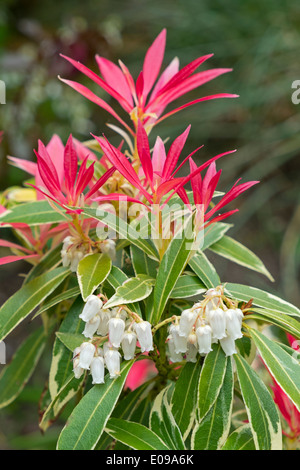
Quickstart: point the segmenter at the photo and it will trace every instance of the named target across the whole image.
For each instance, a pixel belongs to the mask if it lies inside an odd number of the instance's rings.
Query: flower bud
[[[153,350],[153,338],[151,328],[151,324],[147,321],[142,321],[138,323],[133,324],[135,325],[134,326],[138,339],[141,348],[141,352],[147,352]]]
[[[134,358],[135,356],[135,351],[136,347],[137,337],[135,333],[130,331],[131,332],[128,331],[123,334],[122,342],[121,342],[125,360],[130,360]]]
[[[174,363],[182,361],[182,354],[180,353],[176,353],[175,348],[174,339],[172,335],[169,335],[167,339],[167,344],[168,352],[167,352],[170,362]]]
[[[212,342],[212,330],[210,326],[208,325],[202,325],[197,328],[196,333],[198,345],[198,348],[199,354],[207,354],[212,350],[211,346]]]
[[[81,314],[79,316],[83,321],[87,322],[91,320],[99,311],[103,305],[101,299],[95,295],[90,295],[87,299],[86,303]]]
[[[197,316],[197,312],[190,309],[189,309],[182,311],[180,318],[179,329],[179,336],[188,337],[189,334],[196,320]]]
[[[241,319],[239,311],[242,312],[238,309],[230,309],[226,311],[225,310],[226,324],[226,328],[227,332],[230,337],[235,340],[243,337],[243,335],[241,331]]]
[[[94,356],[96,349],[94,345],[90,343],[86,342],[83,342],[81,346],[81,351],[79,357],[79,365],[81,368],[89,370],[90,369],[90,365]]]
[[[120,354],[117,350],[111,349],[109,349],[105,354],[105,360],[106,366],[110,374],[110,378],[115,378],[119,376],[120,374]]]
[[[237,353],[236,349],[235,348],[235,342],[233,338],[229,336],[226,337],[220,340],[220,343],[223,350],[226,356],[230,356]]]
[[[187,337],[181,336],[179,334],[179,325],[171,325],[170,330],[170,332],[174,340],[175,350],[176,353],[185,353],[187,350]]]
[[[208,320],[212,329],[213,335],[216,339],[221,339],[225,337],[226,337],[226,320],[225,313],[222,309],[218,308],[210,311]]]
[[[97,315],[90,320],[90,321],[85,324],[85,328],[82,334],[87,338],[93,338],[93,337],[99,326],[100,321],[100,317],[101,316]]]
[[[125,330],[125,323],[122,319],[118,318],[111,318],[108,323],[109,331],[109,340],[112,345],[117,348],[119,347]]]
[[[91,363],[90,370],[91,368],[92,380],[93,378],[92,384],[100,384],[104,383],[104,360],[102,357],[96,356],[98,357],[94,357]]]

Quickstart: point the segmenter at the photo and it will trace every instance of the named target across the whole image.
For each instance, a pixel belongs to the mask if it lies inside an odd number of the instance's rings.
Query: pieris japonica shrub
[[[272,294],[251,286],[231,283],[229,278],[221,279],[206,254],[210,251],[273,279],[266,268],[254,253],[228,235],[234,216],[229,223],[223,221],[238,211],[235,199],[258,182],[235,182],[226,194],[219,189],[221,159],[230,158],[231,150],[204,160],[199,147],[187,156],[184,149],[191,127],[183,125],[182,132],[173,142],[163,142],[158,133],[159,123],[173,114],[206,100],[237,97],[226,93],[198,98],[176,108],[172,102],[231,69],[197,70],[211,55],[198,58],[180,69],[177,57],[161,72],[166,36],[164,29],[147,51],[141,71],[136,81],[122,62],[117,65],[102,57],[96,57],[100,75],[69,57],[64,58],[118,102],[128,118],[122,118],[112,106],[80,83],[60,78],[63,82],[108,112],[115,122],[109,125],[120,140],[116,147],[101,131],[83,144],[70,135],[65,144],[56,134],[48,143],[37,142],[34,163],[9,156],[10,162],[31,175],[24,187],[14,190],[15,198],[2,196],[0,226],[11,228],[16,242],[1,240],[1,246],[10,248],[12,254],[1,258],[1,265],[25,259],[31,265],[21,288],[2,305],[0,312],[0,340],[8,341],[11,332],[30,315],[39,318],[41,326],[25,339],[0,377],[0,407],[5,407],[17,397],[30,378],[47,343],[52,342],[52,359],[48,379],[39,404],[40,428],[44,432],[59,418],[67,403],[72,412],[58,439],[57,449],[117,449],[120,444],[132,449],[280,449],[299,439],[300,367],[295,349],[266,335],[265,328],[269,324],[299,340],[300,333],[298,308]],[[268,374],[261,375],[253,365],[255,359],[268,369],[274,383],[272,392]]]

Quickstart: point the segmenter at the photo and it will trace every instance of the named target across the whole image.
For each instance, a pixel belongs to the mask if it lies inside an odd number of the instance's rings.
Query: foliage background
[[[5,81],[7,89],[7,104],[0,106],[1,120],[0,127],[5,133],[0,152],[0,190],[23,183],[24,173],[6,164],[6,154],[31,159],[39,137],[46,142],[55,132],[65,141],[70,132],[79,140],[88,140],[90,132],[112,136],[105,123],[110,120],[107,114],[59,81],[56,75],[81,81],[103,97],[102,92],[59,57],[60,52],[79,60],[97,71],[93,56],[97,53],[115,61],[120,57],[137,77],[146,49],[164,26],[168,29],[166,64],[177,54],[182,65],[201,55],[213,52],[215,56],[209,62],[208,67],[233,67],[234,71],[221,77],[190,94],[191,99],[211,93],[225,92],[241,94],[239,100],[218,100],[197,105],[163,122],[157,129],[163,138],[176,136],[188,122],[193,124],[186,151],[205,143],[205,147],[198,155],[198,162],[217,153],[236,148],[239,152],[222,160],[224,190],[237,178],[261,180],[261,184],[239,201],[240,212],[231,219],[235,226],[230,232],[261,257],[275,278],[275,283],[271,284],[260,276],[219,260],[216,264],[222,280],[245,283],[276,292],[295,304],[299,304],[300,224],[299,186],[300,122],[300,106],[293,105],[291,83],[300,78],[299,55],[300,33],[300,3],[295,1],[275,0],[227,0],[162,0],[63,0],[59,2],[30,0],[2,0],[0,7],[0,79]],[[0,413],[0,448],[54,448],[58,432],[55,426],[44,438],[38,432],[36,402],[42,390],[47,368],[47,353],[29,386],[16,403]],[[22,283],[18,273],[27,266],[13,264],[0,270],[0,298],[1,304]],[[7,344],[9,358],[22,338],[22,329],[32,327],[29,323],[18,328]]]

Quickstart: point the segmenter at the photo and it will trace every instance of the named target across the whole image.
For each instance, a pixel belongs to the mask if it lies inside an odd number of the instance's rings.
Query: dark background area
[[[118,107],[105,93],[61,58],[59,52],[79,60],[97,72],[94,56],[98,53],[114,61],[121,57],[136,78],[141,68],[146,49],[165,26],[168,32],[164,67],[175,56],[179,56],[181,67],[204,53],[216,54],[201,68],[232,67],[233,72],[220,77],[188,95],[190,100],[206,95],[223,92],[240,94],[240,99],[218,100],[199,104],[170,118],[154,129],[153,134],[174,138],[191,122],[192,128],[185,152],[205,143],[205,148],[198,153],[198,163],[218,153],[236,148],[238,152],[222,159],[217,166],[223,169],[220,189],[228,189],[237,178],[261,180],[261,184],[253,188],[236,202],[240,211],[230,219],[235,225],[229,234],[244,243],[261,257],[276,280],[273,284],[262,276],[213,257],[222,280],[246,283],[274,292],[299,305],[300,217],[299,195],[300,107],[291,103],[292,82],[300,79],[300,3],[295,1],[273,0],[230,0],[226,2],[219,0],[99,0],[72,1],[0,0],[0,77],[7,85],[7,105],[0,105],[0,128],[5,131],[0,153],[0,190],[22,183],[26,174],[6,164],[6,154],[31,159],[39,138],[47,142],[55,132],[65,141],[70,132],[81,141],[89,139],[91,134],[104,132],[114,141],[113,132],[104,125],[113,121],[108,114],[59,81],[57,75],[83,83],[112,105]],[[0,414],[0,448],[23,448],[53,447],[57,434],[55,429],[42,438],[37,429],[37,411],[35,405],[28,405],[40,395],[48,363],[46,354],[29,387],[16,403]],[[19,270],[27,271],[26,265],[13,264],[0,269],[0,298],[1,304],[20,284]],[[17,345],[24,332],[22,324],[13,337]],[[178,105],[188,100],[184,97]]]

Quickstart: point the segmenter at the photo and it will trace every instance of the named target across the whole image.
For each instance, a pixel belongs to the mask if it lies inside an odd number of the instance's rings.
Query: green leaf
[[[195,427],[191,439],[192,449],[201,450],[216,450],[221,448],[226,440],[230,430],[233,401],[233,387],[234,383],[233,378],[233,371],[231,358],[228,358],[224,380],[217,399],[206,415]]]
[[[23,389],[30,378],[37,364],[44,349],[47,338],[43,326],[29,336],[18,349],[14,355],[10,364],[4,367],[0,377],[0,408],[3,408],[13,402]]]
[[[216,243],[210,246],[210,250],[217,254],[238,264],[265,275],[267,277],[272,281],[274,281],[274,279],[265,266],[261,260],[250,250],[242,244],[230,237],[225,236]]]
[[[115,295],[109,299],[107,303],[105,304],[105,308],[111,308],[119,305],[133,303],[142,300],[146,298],[151,294],[152,290],[152,280],[147,277],[143,277],[143,275],[139,275],[138,277],[131,278],[126,280],[121,286],[117,287]]]
[[[270,393],[265,385],[253,369],[249,365],[241,355],[238,354],[234,356],[236,365],[238,378],[252,431],[256,449],[261,450],[281,450],[282,446],[282,437],[280,421],[276,406]]]
[[[122,399],[120,399],[112,413],[112,417],[134,421],[132,416],[139,407],[143,400],[145,392],[149,387],[149,382],[146,382],[133,391],[128,394]],[[95,450],[105,450],[112,441],[112,439],[109,435],[104,432],[101,437],[96,446]]]
[[[163,441],[167,445],[169,449],[178,450],[185,450],[185,447],[181,433],[172,413],[170,405],[167,398],[169,387],[167,387],[160,392],[155,399],[153,406],[151,410],[150,419],[150,426],[151,430],[157,434]]]
[[[38,225],[50,223],[55,223],[66,222],[71,219],[65,215],[56,211],[50,205],[46,199],[42,201],[37,201],[20,204],[15,206],[11,209],[0,215],[0,222],[4,224],[19,223],[24,223],[31,226],[34,225]]]
[[[109,379],[108,374],[105,378],[105,384],[97,385],[93,386],[89,391],[82,399],[73,411],[66,425],[63,429],[59,437],[57,449],[62,450],[90,450],[94,449],[102,433],[113,410],[121,392],[130,369],[134,361],[125,361],[121,367],[121,373],[119,377],[115,379]]]
[[[52,249],[46,252],[46,253],[39,261],[29,272],[24,281],[24,285],[45,272],[57,267],[57,265],[61,263],[61,245],[58,245]]]
[[[69,270],[62,268],[57,268],[34,279],[20,289],[4,303],[0,309],[0,340],[2,340],[25,318],[42,302],[51,294],[54,290],[69,274]]]
[[[199,252],[189,261],[189,265],[192,269],[197,275],[208,289],[218,286],[220,283],[220,279],[214,267],[203,253]]]
[[[97,209],[89,208],[85,208],[83,213],[88,216],[100,221],[101,223],[106,225],[112,230],[118,233],[121,239],[125,239],[142,250],[149,256],[154,259],[159,258],[156,251],[152,244],[147,241],[139,236],[131,226],[126,223],[126,222],[115,215],[107,212],[102,216],[96,216]]]
[[[295,306],[272,294],[266,292],[257,288],[239,284],[227,283],[226,285],[226,289],[232,296],[234,298],[241,301],[247,302],[251,299],[253,299],[253,304],[258,306],[263,307],[272,311],[283,313],[293,316],[300,316],[300,310]]]
[[[251,429],[251,426],[248,424],[244,424],[246,425],[241,426],[233,431],[228,438],[226,442],[222,448],[222,450],[255,450],[255,446]]]
[[[203,293],[207,290],[206,286],[201,282],[197,276],[193,275],[181,275],[178,279],[174,287],[170,296],[171,299],[180,298],[178,299],[190,297]]]
[[[273,377],[293,402],[300,412],[300,365],[297,358],[292,357],[282,348],[276,343],[254,329],[249,329],[251,335],[261,355],[263,360]]]
[[[119,268],[115,266],[112,266],[111,272],[107,278],[106,282],[108,282],[113,288],[115,291],[120,286],[127,280],[129,279],[125,273]],[[140,307],[138,303],[129,303],[128,306],[130,309],[141,315]]]
[[[47,302],[45,302],[41,308],[36,312],[33,318],[33,319],[40,315],[42,313],[48,310],[54,306],[64,301],[77,296],[80,292],[80,291],[79,287],[73,287],[57,295]]]
[[[95,290],[107,277],[111,269],[112,263],[111,259],[107,255],[99,253],[95,253],[84,257],[79,263],[77,273],[78,282],[83,300],[86,301],[87,299]]]
[[[138,277],[139,274],[145,274],[152,278],[156,278],[157,274],[158,266],[158,262],[148,257],[145,252],[138,248],[134,245],[131,245],[130,248],[132,262],[135,273]]]
[[[58,331],[56,334],[57,338],[65,345],[65,347],[71,351],[73,351],[82,344],[82,342],[86,341],[86,339],[82,334],[68,333]]]
[[[67,403],[76,395],[83,384],[85,376],[83,375],[81,379],[75,379],[73,372],[65,382],[63,387],[59,391],[51,402],[46,410],[43,415],[39,427],[44,433],[49,427],[57,418]]]
[[[210,353],[206,355],[201,372],[199,383],[198,401],[199,419],[201,420],[214,404],[218,396],[223,383],[228,360],[219,344],[214,344],[213,349]]]
[[[204,251],[212,245],[220,240],[225,234],[232,226],[232,224],[228,224],[220,222],[221,223],[216,223],[211,225],[205,229],[204,234],[204,243],[200,251]]]
[[[119,441],[136,450],[168,450],[168,449],[159,436],[149,429],[143,425],[136,423],[115,418],[110,418],[105,429],[108,434]]]
[[[250,314],[245,317],[246,320],[251,320],[251,319],[263,321],[273,324],[281,328],[292,335],[297,339],[300,339],[300,321],[291,317],[287,315],[283,315],[280,313],[271,311],[266,309],[258,308],[251,308],[251,312],[255,312]]]
[[[73,368],[72,358],[74,349],[67,348],[63,342],[57,337],[54,343],[49,378],[49,387],[52,400],[54,400],[70,375]],[[83,331],[84,327],[84,322],[79,317],[85,304],[79,296],[71,306],[59,328],[58,334],[75,334],[77,335]],[[84,337],[80,334],[78,343],[80,344],[84,341]]]
[[[196,363],[187,362],[184,366],[175,385],[174,393],[173,393],[171,401],[171,410],[176,422],[178,425],[185,441],[190,432],[194,423],[196,417],[198,385],[201,369],[202,358],[199,358]]]
[[[154,289],[154,303],[149,322],[154,324],[159,322],[172,291],[179,277],[182,273],[188,261],[191,252],[186,245],[190,244],[190,240],[186,238],[182,232],[180,231],[172,240],[162,258],[159,268]]]

